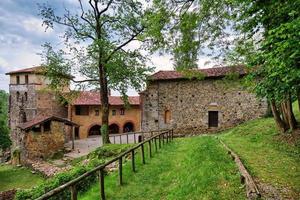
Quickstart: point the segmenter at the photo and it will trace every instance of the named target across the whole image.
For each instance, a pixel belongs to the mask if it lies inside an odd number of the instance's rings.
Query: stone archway
[[[126,123],[125,123],[123,127],[123,131],[124,133],[129,132],[134,132],[134,124],[132,122],[128,122]]]
[[[112,134],[118,134],[119,132],[119,126],[117,124],[113,123],[114,124],[109,125],[109,133]]]
[[[90,127],[88,132],[88,136],[101,135],[101,125],[96,125],[98,124],[94,125]]]

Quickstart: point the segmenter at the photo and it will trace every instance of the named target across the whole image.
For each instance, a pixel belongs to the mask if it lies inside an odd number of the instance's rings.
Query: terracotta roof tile
[[[26,68],[18,70],[12,71],[5,74],[7,75],[13,74],[24,73],[40,73],[42,72],[44,67],[40,66],[35,66],[37,67]]]
[[[22,129],[22,130],[26,130],[31,128],[39,124],[43,123],[47,121],[58,121],[63,122],[68,125],[71,125],[78,126],[77,124],[67,119],[51,115],[52,116],[42,115],[38,115],[33,119],[27,122],[23,123],[18,127]]]
[[[241,66],[236,66],[232,67],[218,67],[203,69],[198,69],[194,71],[199,72],[204,73],[205,77],[221,77],[227,75],[225,74],[233,73],[237,73],[241,75],[245,75],[247,73],[245,67]],[[159,71],[151,76],[150,75],[150,80],[166,80],[179,79],[183,79],[185,78],[183,74],[180,72],[173,70],[171,71]]]
[[[81,92],[78,97],[74,100],[73,105],[101,105],[99,92],[97,92],[83,91],[85,92]],[[112,105],[124,105],[124,103],[120,96],[109,96],[109,104]],[[129,96],[128,98],[130,106],[131,105],[139,105],[140,103],[140,101],[139,96]]]

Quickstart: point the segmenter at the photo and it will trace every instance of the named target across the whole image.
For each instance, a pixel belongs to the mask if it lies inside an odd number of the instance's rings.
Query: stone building
[[[29,121],[21,124],[19,127],[23,133],[23,143],[25,151],[25,157],[30,159],[41,158],[43,159],[54,156],[57,152],[63,152],[67,134],[68,130],[66,126],[77,127],[78,125],[66,119],[58,117],[52,116],[44,116],[40,115],[35,117],[34,120]]]
[[[24,144],[25,140],[26,132],[21,128],[24,123],[32,122],[40,116],[56,116],[64,118],[67,117],[67,109],[64,105],[60,104],[58,97],[51,92],[46,89],[48,82],[45,78],[42,73],[43,67],[33,67],[10,72],[5,74],[10,75],[9,95],[9,126],[11,131],[12,147],[12,152],[20,152],[21,158],[25,158],[28,154],[27,150]]]
[[[53,93],[47,88],[49,81],[43,74],[43,67],[33,67],[5,73],[10,76],[9,94],[10,92],[9,103],[9,126],[11,131],[12,147],[12,151],[20,152],[22,158],[47,157],[51,155],[56,151],[63,149],[64,143],[73,138],[72,129],[76,138],[82,139],[92,135],[100,135],[101,119],[101,108],[99,92],[81,92],[71,105],[63,105],[60,101],[60,97]],[[139,97],[129,97],[129,107],[125,106],[120,97],[109,96],[110,110],[110,133],[120,133],[140,130],[140,118]],[[70,91],[68,84],[62,91],[66,93]],[[74,129],[67,128],[73,125]],[[47,126],[48,132],[43,126]]]
[[[86,138],[93,135],[100,135],[101,121],[102,114],[101,113],[101,109],[100,92],[81,92],[79,95],[69,107],[69,119],[74,122],[80,125],[80,127],[76,128],[75,135],[78,138]],[[125,106],[123,100],[118,96],[109,96],[109,130],[111,134],[128,132],[139,131],[140,129],[140,119],[141,117],[139,96],[128,96],[128,106]]]
[[[242,86],[240,78],[246,74],[246,70],[242,67],[219,67],[217,68],[201,69],[194,71],[195,75],[181,73],[176,71],[160,71],[150,76],[146,90],[141,93],[142,123],[142,130],[144,131],[161,129],[174,128],[176,133],[185,134],[190,134],[207,132],[225,129],[245,121],[261,117],[267,112],[267,105],[266,101],[257,99],[256,96],[248,91]],[[203,77],[201,78],[191,78],[193,77]]]

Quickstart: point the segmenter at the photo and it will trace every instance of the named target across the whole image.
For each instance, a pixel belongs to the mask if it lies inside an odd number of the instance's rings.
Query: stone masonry
[[[267,107],[266,101],[257,99],[256,96],[248,91],[241,85],[239,80],[224,80],[220,77],[205,78],[204,80],[176,79],[172,79],[170,79],[150,80],[146,90],[141,94],[142,114],[142,130],[145,131],[170,128],[174,128],[175,132],[179,132],[185,134],[193,134],[220,130],[228,128],[245,121],[261,117],[266,113]],[[218,111],[218,127],[208,127],[208,111]],[[169,123],[166,123],[165,118],[166,111],[170,112],[171,118]]]

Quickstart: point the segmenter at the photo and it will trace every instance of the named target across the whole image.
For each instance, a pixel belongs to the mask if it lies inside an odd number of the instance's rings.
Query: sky
[[[58,44],[61,42],[60,35],[62,34],[61,29],[49,29],[45,32],[45,27],[42,26],[42,20],[39,15],[38,4],[47,3],[55,8],[58,13],[63,11],[64,7],[71,9],[76,9],[78,6],[78,0],[0,0],[0,90],[4,90],[8,91],[9,87],[9,76],[5,75],[6,72],[40,65],[41,63],[41,56],[39,55],[42,51],[41,45],[47,42],[54,44]],[[156,66],[156,71],[163,70],[173,70],[172,56],[168,55],[164,55],[154,54],[151,58],[151,66]],[[198,64],[199,68],[205,68],[210,66],[204,63],[211,60],[207,57],[204,56],[199,58]],[[135,93],[134,91],[130,91],[130,93]]]

